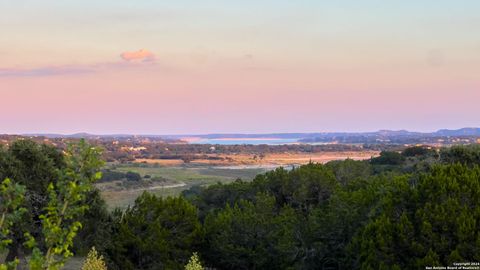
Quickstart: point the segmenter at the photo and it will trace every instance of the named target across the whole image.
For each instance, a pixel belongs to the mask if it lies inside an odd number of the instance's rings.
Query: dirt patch
[[[306,164],[310,162],[325,163],[334,160],[342,160],[346,159],[363,160],[380,155],[378,151],[352,151],[350,152],[330,152],[308,153],[278,153],[261,155],[247,154],[231,154],[227,155],[221,154],[208,154],[206,159],[204,154],[188,163],[195,165],[224,166],[241,165],[299,165]],[[186,163],[182,160],[178,159],[137,159],[136,162],[151,164],[158,164],[164,166],[177,166]]]

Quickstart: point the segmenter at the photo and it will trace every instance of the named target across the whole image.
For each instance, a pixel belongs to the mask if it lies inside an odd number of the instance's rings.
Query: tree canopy
[[[85,145],[71,148],[63,153],[55,149],[25,141],[20,142],[0,151],[0,175],[5,179],[0,186],[0,248],[13,250],[18,258],[25,251],[40,264],[40,268],[46,265],[59,266],[74,252],[85,254],[93,245],[103,257],[108,269],[190,269],[210,268],[221,269],[416,269],[428,266],[449,266],[456,262],[475,262],[480,260],[480,151],[479,146],[463,146],[434,150],[416,147],[398,152],[382,152],[380,156],[366,161],[343,160],[320,164],[312,163],[291,169],[279,168],[257,176],[251,181],[238,180],[231,183],[206,186],[193,186],[180,196],[164,198],[145,192],[130,207],[108,211],[99,191],[90,185],[98,178],[101,163],[97,158],[98,150]],[[10,268],[19,262],[10,259]],[[100,257],[90,256],[93,263]],[[28,248],[21,248],[25,242]],[[81,237],[73,240],[78,233]]]

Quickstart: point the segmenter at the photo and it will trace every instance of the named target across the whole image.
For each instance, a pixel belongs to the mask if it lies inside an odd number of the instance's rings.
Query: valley
[[[113,172],[126,173],[131,172],[138,173],[142,178],[137,181],[131,181],[124,179],[115,179],[111,181],[98,183],[96,184],[110,208],[123,207],[133,204],[134,200],[145,191],[164,197],[178,195],[183,191],[195,186],[206,186],[218,183],[229,183],[238,179],[250,181],[258,174],[280,167],[289,168],[306,164],[310,162],[317,163],[325,163],[329,161],[349,159],[358,160],[369,159],[378,155],[379,151],[346,151],[344,152],[294,153],[279,153],[254,155],[242,154],[231,154],[225,155],[209,154],[207,159],[196,159],[187,163],[180,159],[138,159],[130,163],[110,163],[105,167]]]

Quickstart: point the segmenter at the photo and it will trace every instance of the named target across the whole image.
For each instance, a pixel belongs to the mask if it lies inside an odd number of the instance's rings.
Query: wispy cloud
[[[121,58],[126,61],[106,62],[87,64],[61,65],[57,66],[45,66],[26,68],[0,68],[0,77],[41,77],[50,76],[73,75],[77,75],[93,73],[103,71],[123,69],[136,68],[147,66],[156,66],[155,56],[152,52],[145,50],[141,50],[134,52],[125,52],[121,54]]]
[[[95,72],[93,68],[86,66],[81,66],[70,65],[66,66],[51,66],[31,68],[0,68],[0,77],[34,77],[51,76],[59,75],[82,74]]]

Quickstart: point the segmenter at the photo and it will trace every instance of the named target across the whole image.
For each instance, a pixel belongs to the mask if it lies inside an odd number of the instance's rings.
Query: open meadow
[[[217,183],[229,183],[237,179],[248,181],[252,180],[257,175],[281,166],[286,167],[299,166],[310,162],[319,163],[325,163],[329,161],[346,159],[361,160],[377,156],[379,152],[371,151],[351,152],[294,153],[278,153],[259,156],[246,154],[214,155],[217,159],[200,159],[187,163],[181,160],[173,159],[137,159],[134,163],[118,164],[110,164],[106,166],[112,171],[124,173],[131,172],[137,173],[143,178],[163,178],[163,182],[155,182],[148,186],[139,184],[131,185],[127,188],[118,188],[122,185],[121,181],[113,181],[109,183],[101,183],[96,185],[102,190],[102,195],[110,208],[125,207],[133,203],[137,197],[147,190],[156,195],[165,197],[179,195],[182,191],[194,186],[206,186]]]
[[[147,190],[151,193],[161,196],[174,196],[178,195],[183,191],[195,185],[205,186],[217,183],[228,183],[238,179],[246,180],[247,181],[252,179],[258,174],[267,171],[267,168],[257,167],[259,168],[225,168],[219,167],[191,165],[173,166],[162,166],[150,164],[132,163],[134,164],[115,165],[113,170],[120,172],[135,172],[139,174],[143,177],[149,174],[152,178],[159,177],[168,180],[168,184],[160,184],[151,186],[146,188],[136,187],[120,190],[111,187],[102,188],[102,195],[110,208],[123,207],[133,203],[137,197]],[[101,183],[97,186],[103,187],[105,183]]]

